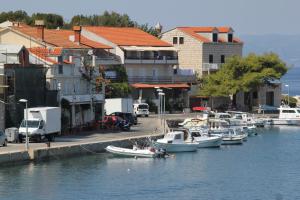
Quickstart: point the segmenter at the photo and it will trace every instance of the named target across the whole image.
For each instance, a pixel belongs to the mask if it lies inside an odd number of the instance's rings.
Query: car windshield
[[[148,105],[144,104],[142,104],[137,107],[140,109],[148,109]]]
[[[38,128],[39,126],[39,121],[28,120],[27,122],[29,122],[27,124],[28,128]],[[26,120],[23,120],[20,127],[26,127]]]

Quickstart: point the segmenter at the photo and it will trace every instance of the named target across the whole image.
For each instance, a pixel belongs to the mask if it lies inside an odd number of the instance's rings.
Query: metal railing
[[[214,63],[203,63],[202,67],[202,71],[219,70],[218,69],[220,68],[220,64]]]
[[[131,83],[192,83],[196,82],[196,76],[194,75],[176,75],[172,76],[128,76],[128,82]]]

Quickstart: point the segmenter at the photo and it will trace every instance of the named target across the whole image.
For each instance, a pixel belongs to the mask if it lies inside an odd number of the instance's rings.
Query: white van
[[[134,105],[133,103],[134,113],[137,116],[143,116],[148,117],[149,115],[149,105],[146,103],[135,103]]]

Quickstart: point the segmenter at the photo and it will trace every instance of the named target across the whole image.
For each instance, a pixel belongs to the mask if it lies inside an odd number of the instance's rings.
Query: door
[[[272,91],[268,92],[266,92],[266,105],[273,106],[274,106],[274,92]]]

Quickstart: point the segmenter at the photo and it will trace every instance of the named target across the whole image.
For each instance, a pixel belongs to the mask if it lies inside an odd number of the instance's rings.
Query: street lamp
[[[155,87],[157,92],[158,92],[158,93],[159,97],[158,95],[159,99],[158,110],[158,115],[160,119],[161,109],[161,95],[160,97],[159,92],[160,94],[163,90],[158,87]]]
[[[161,111],[163,118],[162,120],[161,118],[161,124],[163,121],[163,128],[164,126],[163,130],[164,129],[163,131],[165,135],[165,93],[161,92],[159,92],[158,95],[163,97],[160,98],[161,110]]]
[[[289,102],[289,85],[287,84],[284,86],[288,88],[288,107],[290,105]]]
[[[26,123],[26,140],[25,145],[27,152],[29,148],[28,133],[28,100],[24,99],[20,99],[19,102],[24,103],[25,103],[26,107],[25,121]]]

